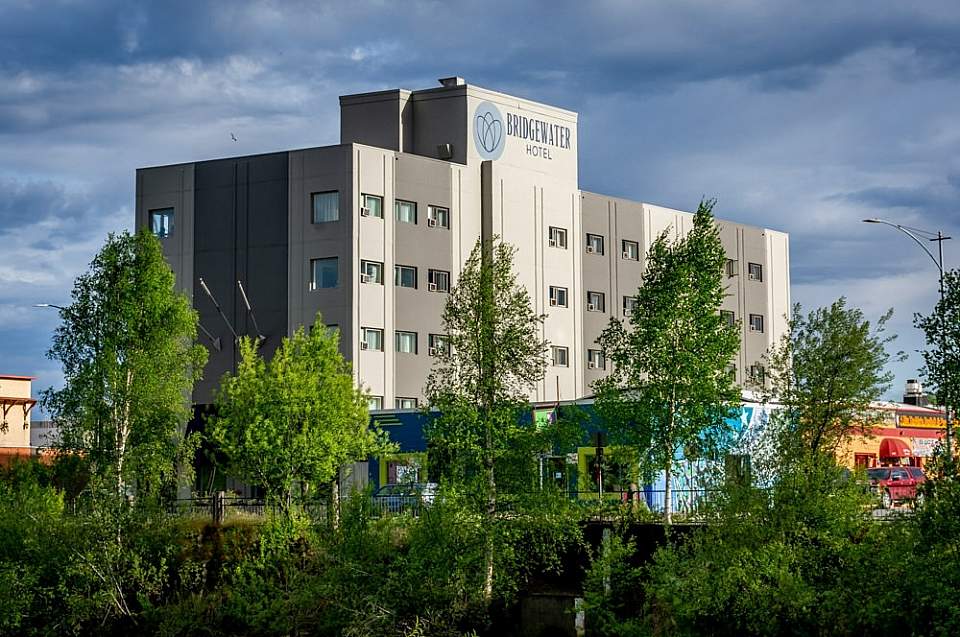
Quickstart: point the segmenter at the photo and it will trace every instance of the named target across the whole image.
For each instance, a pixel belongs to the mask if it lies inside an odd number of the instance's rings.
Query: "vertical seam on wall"
[[[389,408],[390,401],[387,396],[394,398],[396,394],[396,350],[395,345],[388,348],[385,341],[384,346],[384,387],[383,408]],[[392,249],[395,240],[394,227],[395,218],[393,212],[393,206],[389,207],[391,215],[385,209],[386,205],[387,173],[387,151],[382,154],[382,172],[383,196],[381,210],[383,217],[383,252],[381,256],[385,264],[388,245],[387,239],[388,233],[387,223],[391,223],[389,235],[391,239],[390,245]],[[387,341],[387,299],[385,280],[381,290],[382,296],[384,335],[384,340]],[[390,324],[393,337],[390,341],[394,342],[396,330],[396,311],[395,304],[390,305]],[[391,180],[391,199],[396,199]],[[388,364],[388,354],[390,359]]]
[[[540,234],[539,228],[542,227],[543,204],[542,197],[542,188],[532,184],[533,196],[533,234],[534,280],[533,298],[535,310],[538,314],[543,314],[543,309],[541,289],[545,281],[545,274],[543,270],[543,260],[538,249]],[[540,381],[540,395],[545,399],[546,395],[547,375],[546,373]],[[546,341],[547,321],[542,321],[541,326],[541,339]],[[538,210],[538,189],[540,196],[540,205]]]
[[[351,203],[350,216],[356,227],[354,253],[351,257],[350,262],[351,272],[353,262],[358,261],[360,256],[361,232],[362,225],[359,213],[360,174],[361,166],[359,149],[352,145],[353,171],[351,182]],[[356,352],[354,369],[358,385],[361,385],[362,378],[360,373],[362,353],[359,344],[362,332],[361,303],[358,276],[355,280],[351,280],[350,294],[356,299],[356,303],[352,304],[351,315],[354,307],[356,312],[354,330],[351,336],[352,344],[352,349]]]
[[[577,351],[577,364],[574,375],[574,389],[575,397],[585,394],[585,371],[586,367],[585,360],[586,355],[583,330],[578,328],[579,317],[575,310],[573,316],[573,323],[574,345]],[[571,195],[570,222],[571,234],[570,239],[579,234],[582,229],[582,206],[581,209],[581,220],[580,227],[577,227],[577,214],[576,201],[580,191],[574,191]],[[582,271],[578,271],[576,264],[576,251],[571,240],[567,240],[571,251],[572,284],[574,288],[574,293],[578,294],[579,280],[583,275]]]
[[[742,377],[742,382],[747,380],[747,352],[748,344],[747,340],[748,332],[748,317],[746,302],[746,278],[744,274],[744,270],[746,266],[746,255],[744,251],[744,244],[743,229],[738,227],[736,235],[737,239],[738,275],[738,290],[739,294],[738,303],[740,312],[741,338],[741,359],[740,364]]]
[[[613,228],[611,236],[611,285],[605,301],[605,305],[609,305],[616,298],[619,288],[620,242],[619,238],[618,211],[618,205],[615,199],[612,203],[612,220]],[[604,307],[605,314],[609,315],[612,311],[612,307]]]
[[[499,233],[501,237],[501,241],[503,239],[504,217],[504,188],[503,181],[502,177],[499,181],[499,186],[500,220],[500,224]],[[492,234],[497,234],[496,232],[492,232]],[[492,165],[491,170],[492,172]]]
[[[614,215],[615,205],[613,201],[607,200],[607,231],[606,233],[610,240],[606,248],[606,254],[608,265],[607,289],[613,289],[614,283],[614,275],[615,263],[613,260],[613,249],[615,228],[614,221]]]

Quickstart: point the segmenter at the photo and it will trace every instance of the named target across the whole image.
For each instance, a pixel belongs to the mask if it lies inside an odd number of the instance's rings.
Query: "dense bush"
[[[65,506],[62,492],[49,483],[50,472],[42,467],[22,467],[0,479],[0,634],[49,635],[77,634],[238,635],[461,635],[491,627],[490,607],[482,598],[483,532],[480,515],[466,495],[448,489],[416,518],[406,515],[374,517],[368,493],[346,500],[338,530],[298,514],[230,521],[218,528],[200,519],[177,519],[146,503],[116,502],[103,492],[97,498],[82,498],[75,510]],[[578,549],[581,538],[576,510],[561,500],[548,497],[524,507],[531,513],[506,516],[497,525],[499,573],[496,581],[494,609],[509,606],[531,576],[560,568],[562,554]]]
[[[588,622],[596,635],[812,635],[912,634],[955,635],[960,629],[960,609],[956,592],[960,587],[960,489],[952,478],[939,480],[916,515],[880,522],[869,519],[874,503],[862,483],[828,461],[796,468],[767,490],[731,485],[720,493],[711,523],[658,549],[650,565],[632,566],[623,557],[628,551],[621,542],[613,542],[593,566],[587,582]]]

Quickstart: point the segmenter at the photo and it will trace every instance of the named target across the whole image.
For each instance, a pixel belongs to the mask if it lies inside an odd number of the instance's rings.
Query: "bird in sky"
[[[231,139],[235,142],[239,141],[237,139],[237,138],[234,133],[231,132],[230,135]]]

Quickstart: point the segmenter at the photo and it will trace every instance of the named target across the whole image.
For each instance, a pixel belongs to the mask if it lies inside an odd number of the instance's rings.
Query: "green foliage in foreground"
[[[612,373],[595,383],[597,409],[610,428],[612,443],[633,449],[645,474],[663,470],[665,478],[665,522],[671,523],[672,468],[677,455],[682,449],[687,460],[713,456],[728,430],[726,419],[739,401],[740,393],[727,369],[739,347],[738,327],[728,324],[719,311],[727,294],[724,270],[726,256],[712,212],[715,201],[703,200],[694,216],[692,229],[684,236],[670,242],[670,231],[664,231],[649,248],[643,277],[635,296],[635,306],[626,322],[613,318],[597,341],[612,363]]]
[[[804,315],[799,304],[794,305],[786,332],[766,356],[770,380],[768,387],[761,388],[765,402],[776,401],[782,406],[774,417],[780,426],[777,444],[780,458],[807,460],[825,453],[833,453],[856,433],[867,434],[881,417],[870,409],[872,401],[878,400],[889,388],[893,375],[885,369],[889,362],[903,360],[902,352],[892,356],[886,350],[896,338],[884,332],[892,313],[890,309],[873,324],[865,318],[861,309],[848,307],[844,297]]]
[[[46,483],[42,470],[16,472],[0,482],[0,634],[7,635],[409,635],[459,635],[487,629],[494,617],[481,594],[486,534],[481,514],[465,504],[464,494],[447,490],[417,518],[401,515],[380,519],[373,516],[368,493],[347,499],[338,530],[292,510],[289,514],[227,522],[223,527],[211,527],[206,519],[177,519],[124,507],[68,511],[58,490]],[[531,577],[559,570],[562,555],[580,549],[579,513],[565,499],[546,493],[535,503],[527,502],[523,514],[505,515],[495,527],[496,558],[501,565],[494,583],[494,609],[508,606]],[[119,524],[121,544],[112,534]]]
[[[270,498],[286,509],[290,509],[296,490],[305,493],[309,487],[333,481],[345,463],[363,459],[382,450],[384,442],[376,429],[369,426],[366,393],[355,386],[350,365],[339,351],[339,333],[316,328],[307,333],[302,326],[290,338],[285,337],[268,362],[263,359],[255,341],[245,337],[239,342],[240,358],[236,374],[225,374],[218,394],[212,436],[220,451],[226,456],[232,475],[263,487]],[[314,325],[323,325],[322,317],[318,314]]]
[[[92,474],[115,485],[115,493],[136,494],[140,500],[186,480],[194,447],[187,439],[186,424],[190,415],[189,397],[207,359],[207,350],[195,343],[198,318],[187,297],[175,289],[175,276],[164,259],[159,241],[148,231],[110,235],[86,272],[75,280],[71,304],[59,312],[63,323],[56,329],[48,356],[63,363],[64,388],[43,392],[44,408],[60,426],[60,449],[84,457]]]
[[[599,635],[832,635],[893,634],[956,635],[960,629],[960,609],[956,596],[960,579],[960,485],[950,477],[937,482],[917,515],[888,522],[870,522],[869,515],[874,503],[860,481],[827,461],[809,464],[783,477],[769,490],[731,486],[718,498],[712,523],[659,549],[650,565],[631,567],[623,557],[633,551],[614,538],[604,556],[596,561],[588,578],[588,622]]]

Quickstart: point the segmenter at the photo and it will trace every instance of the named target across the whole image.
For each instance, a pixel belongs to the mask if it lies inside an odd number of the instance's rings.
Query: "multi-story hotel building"
[[[319,310],[325,324],[339,327],[343,354],[353,362],[355,377],[373,394],[373,408],[409,408],[419,403],[435,349],[443,346],[442,309],[466,259],[479,237],[497,235],[517,248],[515,268],[537,311],[547,314],[543,335],[552,344],[548,373],[531,398],[536,401],[569,400],[591,395],[591,384],[609,370],[595,341],[612,316],[623,317],[642,278],[647,247],[661,232],[686,233],[693,221],[690,213],[580,190],[577,113],[469,85],[458,78],[447,78],[438,87],[419,91],[392,90],[341,97],[341,144],[137,170],[136,228],[153,227],[182,289],[192,298],[211,347],[208,366],[194,396],[195,403],[208,403],[221,375],[236,365],[232,333],[199,282],[202,278],[237,334],[263,335],[267,353],[301,325],[311,326]],[[790,305],[788,238],[783,232],[721,221],[721,235],[728,254],[728,293],[723,312],[741,325],[742,346],[736,362],[736,378],[741,381],[783,330]],[[254,311],[249,313],[238,280]]]

